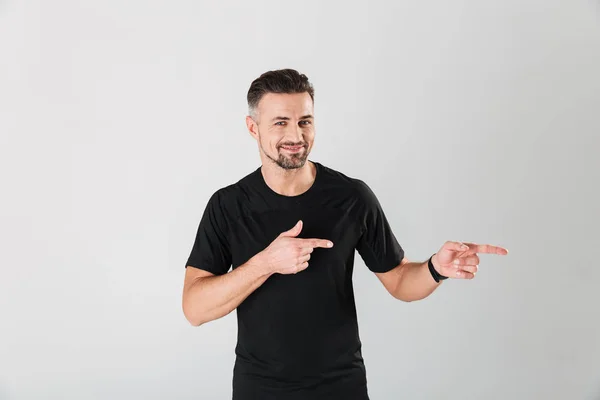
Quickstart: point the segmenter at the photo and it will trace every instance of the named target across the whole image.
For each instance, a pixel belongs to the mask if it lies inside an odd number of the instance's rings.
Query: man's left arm
[[[431,258],[433,272],[429,266],[429,260],[422,262],[411,262],[405,256],[400,264],[388,272],[376,273],[376,275],[391,295],[400,300],[409,302],[426,298],[440,286],[442,280],[436,281],[434,275],[444,278],[467,279],[473,279],[478,271],[480,259],[478,253],[483,253],[503,255],[509,254],[507,249],[497,246],[447,241]]]

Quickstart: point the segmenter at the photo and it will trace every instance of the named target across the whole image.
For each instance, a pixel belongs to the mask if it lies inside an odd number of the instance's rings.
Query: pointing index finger
[[[319,247],[322,248],[329,248],[333,247],[333,243],[331,241],[324,239],[304,239],[308,245],[309,246],[315,248]]]
[[[502,247],[486,244],[482,244],[466,243],[469,247],[469,251],[477,253],[495,254],[500,255],[504,255],[508,254],[508,250]]]

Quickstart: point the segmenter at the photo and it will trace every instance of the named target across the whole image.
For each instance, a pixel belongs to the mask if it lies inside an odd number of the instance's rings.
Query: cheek
[[[271,131],[267,131],[260,135],[260,141],[261,145],[265,148],[269,148],[270,147],[276,149],[281,139],[280,134],[279,136],[277,132]]]
[[[269,144],[272,149],[277,150],[278,150],[279,145],[283,138],[281,136],[277,135],[272,135],[269,141]]]
[[[305,136],[306,139],[309,144],[312,145],[312,144],[314,141],[315,134],[314,136],[314,131],[309,131]]]

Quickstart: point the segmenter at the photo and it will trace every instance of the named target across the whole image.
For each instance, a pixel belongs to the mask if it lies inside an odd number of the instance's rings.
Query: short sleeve
[[[358,181],[359,187],[359,197],[362,203],[360,219],[361,223],[362,233],[357,243],[356,248],[366,265],[372,272],[382,273],[390,270],[399,265],[404,257],[404,250],[398,242],[392,230],[380,203],[371,189],[363,181]]]
[[[224,212],[222,208],[223,204],[220,199],[221,195],[218,190],[210,198],[206,206],[199,224],[191,252],[188,258],[186,265],[208,271],[216,275],[221,275],[227,273],[231,265],[232,261],[231,251],[227,237],[227,225]]]

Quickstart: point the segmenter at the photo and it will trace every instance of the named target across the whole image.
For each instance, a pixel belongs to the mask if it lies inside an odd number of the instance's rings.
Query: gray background
[[[509,256],[484,256],[475,281],[448,281],[424,302],[403,303],[393,299],[358,257],[354,282],[370,390],[373,399],[600,399],[599,244],[600,23],[598,3],[572,0],[291,2],[273,1],[8,1],[0,2],[0,249],[0,399],[226,399],[230,392],[236,330],[235,313],[196,329],[187,323],[180,308],[184,268],[204,206],[213,191],[238,179],[259,166],[257,146],[245,129],[245,95],[251,81],[266,70],[290,67],[307,74],[316,86],[316,143],[311,158],[367,182],[378,196],[409,259],[423,261],[447,240],[475,241],[508,247]]]

